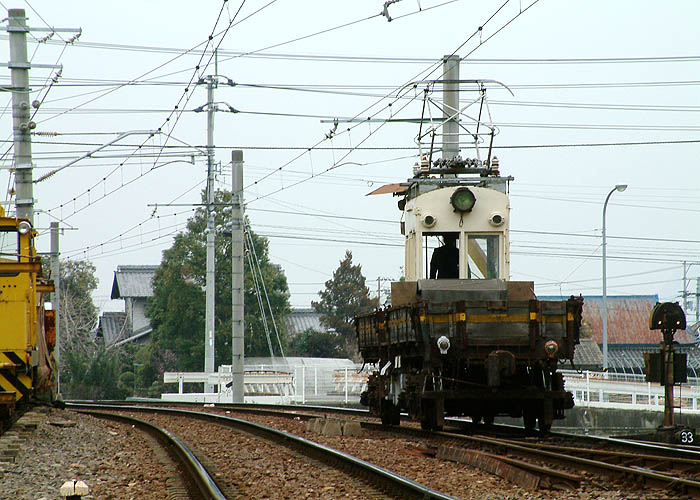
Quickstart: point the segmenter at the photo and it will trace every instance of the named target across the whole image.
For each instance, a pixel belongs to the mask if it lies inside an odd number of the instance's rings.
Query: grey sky
[[[399,277],[403,254],[395,197],[363,195],[382,184],[410,177],[416,124],[339,126],[337,135],[308,152],[332,127],[314,117],[281,117],[247,112],[334,116],[390,116],[380,98],[455,50],[483,24],[484,29],[456,52],[463,58],[461,77],[497,79],[513,89],[515,97],[502,90],[489,91],[491,118],[499,126],[496,147],[700,140],[700,36],[696,27],[700,6],[695,1],[539,1],[490,39],[493,34],[534,2],[511,0],[488,24],[484,23],[504,1],[427,1],[420,3],[406,0],[388,7],[394,21],[379,16],[383,1],[277,2],[246,2],[220,47],[218,72],[238,85],[218,87],[215,98],[243,112],[235,114],[220,112],[216,117],[217,158],[224,166],[219,185],[230,186],[230,147],[244,147],[246,196],[253,230],[271,236],[271,256],[287,273],[294,306],[307,306],[349,248],[369,279]],[[154,169],[155,156],[166,137],[133,136],[93,159],[84,160],[36,186],[37,207],[79,229],[64,233],[61,246],[65,256],[91,259],[99,269],[98,303],[106,308],[113,273],[118,264],[157,264],[191,207],[160,207],[153,218],[153,203],[198,203],[207,165],[202,155],[187,165],[189,153],[206,143],[206,115],[190,111],[206,102],[204,86],[187,85],[201,56],[197,53],[176,56],[208,39],[223,3],[216,1],[83,2],[15,1],[2,8],[26,8],[30,26],[82,27],[82,37],[66,47],[56,35],[49,44],[29,43],[34,63],[63,64],[62,78],[47,92],[41,90],[51,71],[32,69],[33,98],[47,96],[35,118],[38,131],[65,134],[34,136],[36,177],[114,138],[117,132],[160,128],[183,95],[192,95],[163,129],[173,132],[155,165],[181,160]],[[700,261],[698,143],[596,147],[498,148],[502,173],[516,177],[511,187],[512,279],[535,280],[538,294],[601,294],[600,231],[603,199],[616,183],[627,183],[628,191],[613,194],[608,210],[608,294],[659,294],[662,299],[675,299],[681,290],[682,260]],[[391,107],[398,117],[414,117],[420,114],[420,100],[401,100]],[[255,51],[354,21],[350,26],[269,49],[243,57],[235,53]],[[241,3],[228,1],[214,32],[223,31]],[[11,138],[11,110],[5,107],[0,121],[5,141]],[[630,61],[543,61],[544,59],[662,58]],[[7,187],[11,153],[0,164],[0,186]],[[380,220],[368,221],[302,215],[298,212]],[[619,239],[615,237],[693,240],[690,242]],[[2,34],[1,53],[9,59],[7,35]],[[143,141],[145,157],[130,156]],[[36,224],[46,228],[50,218],[39,214]],[[241,85],[295,86],[296,90]],[[3,68],[0,78],[7,85],[10,72]],[[700,266],[691,267],[689,277],[700,275]],[[677,56],[694,56],[683,61],[662,59]],[[214,73],[213,61],[203,75]]]

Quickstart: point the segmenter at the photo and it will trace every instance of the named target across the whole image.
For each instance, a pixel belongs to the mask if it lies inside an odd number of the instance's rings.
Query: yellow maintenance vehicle
[[[43,278],[41,260],[35,249],[34,240],[37,234],[28,220],[6,216],[4,209],[0,206],[0,427],[6,426],[18,406],[39,398],[54,398],[56,372],[53,353],[56,342],[55,313],[45,301],[46,294],[54,291],[53,282]]]

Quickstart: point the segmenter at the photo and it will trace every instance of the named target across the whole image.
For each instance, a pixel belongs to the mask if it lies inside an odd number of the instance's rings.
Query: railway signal
[[[674,353],[673,336],[677,330],[686,330],[686,319],[684,311],[677,302],[656,303],[650,315],[649,326],[651,330],[661,330],[663,336],[659,353],[645,353],[644,357],[646,368],[646,381],[651,382],[657,382],[665,387],[664,404],[664,423],[658,430],[658,437],[663,441],[669,441],[680,440],[686,442],[694,440],[694,431],[686,428],[681,429],[676,427],[674,423],[674,406],[673,385],[687,381],[687,353]]]

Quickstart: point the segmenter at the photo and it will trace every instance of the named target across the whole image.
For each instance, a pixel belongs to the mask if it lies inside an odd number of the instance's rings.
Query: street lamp
[[[603,297],[602,301],[603,317],[603,371],[607,373],[608,367],[608,342],[607,319],[607,296],[606,273],[606,213],[608,202],[613,193],[616,191],[622,192],[626,190],[627,186],[626,184],[618,184],[609,192],[605,200],[603,210],[602,241],[602,271],[603,275],[602,280]]]

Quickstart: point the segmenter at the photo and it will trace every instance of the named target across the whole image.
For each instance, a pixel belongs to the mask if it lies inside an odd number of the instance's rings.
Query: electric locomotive
[[[550,429],[554,419],[564,418],[564,410],[574,407],[572,394],[565,390],[562,374],[557,371],[560,361],[573,360],[575,347],[578,343],[583,301],[580,296],[558,301],[541,301],[536,298],[533,283],[509,281],[510,254],[509,227],[510,208],[508,190],[512,177],[500,176],[497,158],[485,160],[458,158],[433,161],[426,158],[414,167],[414,176],[403,183],[379,189],[400,196],[399,208],[402,212],[401,230],[405,238],[405,281],[392,283],[391,306],[355,318],[355,328],[360,352],[365,362],[375,366],[361,401],[386,424],[398,424],[401,411],[421,421],[422,428],[442,429],[445,416],[470,416],[474,422],[492,422],[495,416],[522,417],[526,428]],[[445,244],[430,257],[430,247],[438,247],[440,240]]]
[[[28,220],[5,216],[4,210],[0,206],[0,427],[7,425],[12,418],[17,406],[38,398],[53,398],[55,388],[54,379],[56,375],[53,352],[56,343],[55,332],[55,311],[45,307],[44,297],[54,290],[53,282],[42,278],[41,261],[34,247],[36,232]]]

